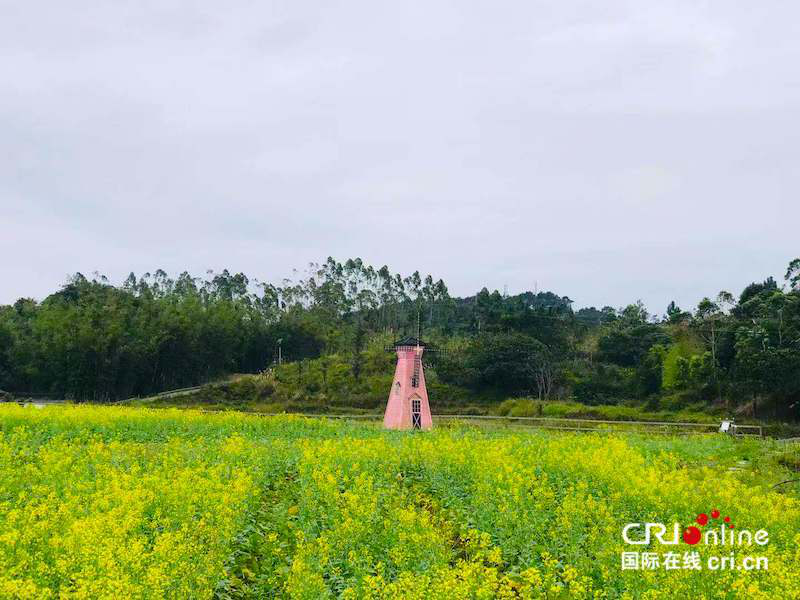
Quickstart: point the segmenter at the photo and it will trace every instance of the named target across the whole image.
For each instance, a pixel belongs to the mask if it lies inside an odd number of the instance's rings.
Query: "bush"
[[[520,417],[582,418],[589,419],[631,421],[673,421],[696,422],[715,422],[719,418],[714,411],[705,412],[701,410],[696,410],[692,407],[679,412],[657,411],[648,411],[644,405],[626,406],[618,405],[592,406],[571,402],[543,402],[529,398],[516,398],[504,401],[495,409],[494,413],[499,416]]]

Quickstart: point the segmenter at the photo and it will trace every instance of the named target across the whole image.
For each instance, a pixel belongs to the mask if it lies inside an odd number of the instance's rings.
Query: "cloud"
[[[0,302],[50,293],[73,271],[100,271],[119,281],[130,271],[232,269],[275,282],[310,261],[355,256],[405,272],[419,269],[445,279],[455,294],[471,294],[484,285],[518,291],[537,286],[570,296],[580,305],[620,305],[641,298],[656,312],[674,298],[685,307],[722,288],[736,291],[754,279],[780,273],[797,253],[794,228],[800,213],[795,197],[800,177],[794,159],[800,134],[799,8],[724,3],[586,2],[542,3],[336,3],[287,2],[218,4],[169,2],[103,3],[89,1],[70,5],[53,2],[4,4],[0,17]]]

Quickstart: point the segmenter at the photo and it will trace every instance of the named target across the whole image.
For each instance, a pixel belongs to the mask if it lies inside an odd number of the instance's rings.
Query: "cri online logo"
[[[734,532],[734,525],[728,515],[720,519],[721,513],[716,508],[710,511],[710,518],[713,522],[709,520],[709,514],[699,513],[695,520],[696,525],[690,525],[681,531],[681,526],[678,522],[673,524],[672,537],[667,537],[667,526],[662,523],[629,523],[623,528],[622,535],[624,541],[629,544],[638,545],[648,545],[652,536],[660,543],[666,545],[677,545],[681,539],[688,545],[697,545],[701,540],[707,545],[752,545],[754,542],[759,545],[766,545],[768,541],[768,531],[761,529],[754,534],[748,530],[741,530]],[[705,530],[705,535],[700,528],[710,524],[715,525],[719,523],[719,528],[711,527]],[[631,533],[643,530],[644,535],[634,533],[637,539],[632,539]]]

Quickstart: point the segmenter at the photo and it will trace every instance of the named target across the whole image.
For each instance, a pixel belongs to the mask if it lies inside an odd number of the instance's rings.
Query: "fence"
[[[519,417],[480,415],[459,415],[443,414],[432,416],[434,420],[457,420],[516,425],[522,428],[534,428],[550,430],[592,432],[620,431],[663,434],[668,435],[693,435],[719,432],[719,424],[713,423],[664,422],[608,420],[544,417]],[[320,413],[265,413],[253,412],[248,414],[263,416],[277,416],[283,414],[294,414],[298,416],[313,418],[354,419],[359,420],[382,420],[383,414],[342,414]],[[750,436],[764,437],[762,425],[733,425],[732,435],[737,437]],[[219,412],[211,410],[205,412]]]
[[[523,417],[484,415],[435,414],[432,419],[441,421],[456,420],[491,423],[522,428],[534,428],[550,430],[589,432],[603,432],[610,431],[633,432],[673,435],[690,435],[714,433],[718,432],[720,425],[715,423],[708,423],[635,421],[548,417]],[[304,417],[367,420],[382,420],[383,414],[282,413],[243,412],[257,416],[277,416],[283,414],[293,414]],[[751,436],[764,437],[764,428],[760,425],[743,425],[731,424],[730,434],[738,437]],[[202,386],[196,386],[157,394],[151,398],[165,398],[191,393]],[[791,438],[779,441],[786,442],[800,442],[800,438]],[[220,410],[199,409],[203,412],[225,412]]]
[[[472,415],[437,415],[436,419],[481,420],[492,422],[502,422],[543,429],[573,431],[605,431],[609,430],[636,431],[673,435],[678,434],[693,434],[714,433],[719,431],[719,424],[713,423],[707,423],[635,421],[545,417],[523,417]],[[763,427],[759,425],[732,425],[732,434],[736,436],[754,436],[763,437]]]

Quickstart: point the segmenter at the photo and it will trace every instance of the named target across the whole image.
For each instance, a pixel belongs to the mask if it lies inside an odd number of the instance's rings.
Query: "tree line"
[[[296,396],[330,392],[331,381],[338,381],[337,394],[364,393],[380,398],[387,362],[376,354],[395,337],[421,334],[442,352],[430,355],[431,381],[444,394],[473,401],[488,401],[516,395],[576,400],[588,404],[637,402],[668,409],[702,404],[732,411],[797,418],[800,384],[800,258],[791,262],[780,285],[773,277],[748,285],[738,296],[722,291],[686,311],[671,302],[661,316],[651,315],[642,304],[574,310],[572,299],[548,292],[507,295],[485,289],[471,297],[451,297],[444,281],[416,272],[406,277],[353,258],[341,263],[329,257],[275,286],[225,271],[198,278],[184,272],[174,280],[161,270],[137,278],[133,273],[120,285],[112,285],[105,277],[74,275],[61,289],[40,302],[24,298],[0,309],[0,388],[20,394],[43,393],[80,400],[107,401],[203,383],[231,373],[258,373],[275,366],[278,348],[286,361],[297,365]],[[319,381],[303,377],[302,373],[319,373]]]

